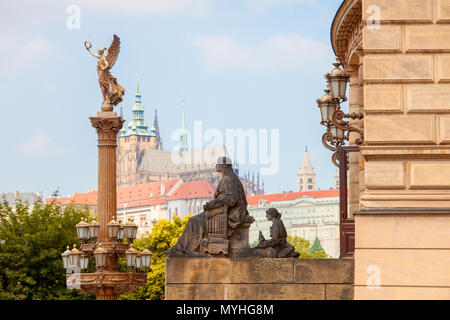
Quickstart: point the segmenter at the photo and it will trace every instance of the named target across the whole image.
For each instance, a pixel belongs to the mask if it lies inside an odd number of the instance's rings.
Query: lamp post
[[[118,271],[118,258],[125,258],[127,250],[131,247],[131,243],[122,243],[120,236],[121,225],[117,220],[116,154],[117,144],[117,134],[122,127],[124,120],[113,111],[113,106],[118,104],[121,100],[124,90],[108,72],[101,71],[98,79],[109,84],[109,88],[102,87],[103,96],[105,100],[96,117],[90,117],[91,124],[96,130],[98,137],[98,205],[97,222],[88,223],[83,221],[76,225],[78,236],[82,243],[79,251],[75,246],[72,251],[67,250],[62,255],[63,262],[69,276],[71,266],[75,266],[77,271],[77,289],[86,294],[95,294],[98,300],[116,300],[118,294],[131,292],[146,284],[147,273],[123,272]],[[120,39],[115,34],[105,59],[112,66],[115,62],[120,49]],[[89,258],[95,258],[96,264],[96,273],[85,273],[81,271],[87,269]],[[91,44],[86,41],[85,45],[89,52]]]
[[[351,132],[358,133],[360,137],[355,140],[357,145],[363,144],[364,139],[364,135],[361,129],[352,126],[344,119],[363,119],[364,115],[361,113],[354,113],[348,114],[341,110],[340,103],[347,101],[347,86],[350,77],[348,73],[340,67],[340,62],[333,63],[334,69],[325,75],[327,82],[327,88],[324,95],[316,101],[320,110],[321,118],[321,124],[327,128],[322,138],[323,145],[328,149],[334,152],[332,156],[332,161],[335,166],[339,167],[339,149],[345,145],[345,140],[349,141],[349,136]]]
[[[352,126],[344,119],[363,119],[364,115],[361,113],[354,113],[348,114],[341,110],[341,103],[347,101],[347,87],[350,77],[348,73],[342,68],[340,63],[336,62],[333,69],[325,75],[327,82],[327,89],[322,97],[316,100],[320,110],[321,118],[321,124],[326,127],[326,131],[322,137],[322,142],[325,147],[333,152],[332,159],[333,164],[339,168],[340,184],[339,190],[340,192],[340,258],[347,257],[352,257],[354,253],[355,237],[355,220],[348,217],[347,192],[348,152],[354,152],[359,151],[359,146],[345,146],[345,140],[349,140],[350,132],[358,133],[360,137],[355,140],[356,145],[361,145],[365,139],[362,130]]]
[[[64,266],[69,274],[75,270],[77,273],[79,286],[75,287],[85,294],[95,294],[98,300],[117,300],[117,295],[134,291],[139,287],[146,284],[147,273],[137,273],[130,269],[128,273],[118,272],[118,259],[128,257],[128,250],[132,249],[136,257],[142,255],[139,251],[132,248],[132,240],[136,237],[137,225],[131,222],[121,225],[116,219],[116,157],[117,135],[124,121],[113,112],[103,110],[97,113],[97,117],[90,118],[92,125],[97,129],[98,137],[98,220],[90,223],[83,220],[76,225],[77,234],[82,243],[79,250],[75,247],[71,250],[66,250],[62,255]],[[87,270],[89,258],[95,258],[96,268],[96,273],[83,273]],[[128,243],[122,243],[124,236],[128,238]]]

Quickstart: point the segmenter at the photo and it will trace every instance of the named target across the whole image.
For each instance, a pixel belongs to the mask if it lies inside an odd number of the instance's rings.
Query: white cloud
[[[140,0],[78,0],[75,4],[79,4],[82,10],[85,8],[97,10],[118,12],[121,13],[147,13],[160,14],[182,12],[191,12],[197,14],[202,14],[210,12],[217,0],[148,0],[144,1]]]
[[[332,58],[328,45],[296,33],[290,34],[276,34],[259,44],[246,45],[238,44],[233,38],[226,36],[209,36],[197,37],[194,41],[195,45],[199,48],[204,57],[206,67],[211,70],[242,69],[264,70],[278,68],[306,68],[313,67],[314,62],[321,62]]]
[[[9,36],[0,34],[0,73],[20,72],[20,71],[35,67],[41,63],[51,55],[55,51],[55,46],[48,40],[42,37],[36,37],[25,43],[21,44]]]
[[[248,8],[252,11],[254,11],[263,12],[276,7],[292,5],[307,4],[311,4],[315,2],[315,0],[246,0],[246,4]]]
[[[19,143],[17,148],[18,152],[24,155],[28,156],[63,155],[72,153],[73,151],[72,149],[65,147],[58,146],[53,140],[53,139],[43,132],[37,132],[35,135],[28,139],[23,140]]]
[[[54,151],[55,147],[54,143],[50,137],[44,133],[40,132],[29,139],[21,141],[19,145],[19,152],[26,154],[42,154]]]

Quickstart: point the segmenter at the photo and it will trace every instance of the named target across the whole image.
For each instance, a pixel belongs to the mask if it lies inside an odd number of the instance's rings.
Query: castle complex
[[[124,187],[153,182],[157,182],[174,179],[181,179],[185,182],[190,182],[202,180],[207,180],[216,187],[221,176],[215,170],[217,157],[228,154],[224,146],[216,146],[204,148],[200,150],[188,150],[188,136],[186,125],[184,109],[182,116],[182,126],[178,146],[178,152],[164,150],[160,134],[157,113],[156,109],[152,126],[150,130],[144,118],[144,108],[142,104],[142,96],[138,82],[132,113],[132,119],[124,126],[119,135],[117,162],[117,179],[118,187]],[[240,177],[247,195],[258,195],[264,193],[264,182],[260,180],[260,175],[249,172]],[[203,161],[188,161],[197,158],[200,153]],[[239,165],[234,163],[235,171],[239,176]]]

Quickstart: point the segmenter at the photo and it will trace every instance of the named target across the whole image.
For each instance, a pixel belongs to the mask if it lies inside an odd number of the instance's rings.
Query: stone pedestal
[[[235,257],[252,257],[255,253],[250,249],[249,244],[249,229],[251,224],[254,220],[254,217],[248,216],[240,228],[238,228],[230,238],[230,256]]]
[[[167,300],[349,300],[353,299],[353,285],[354,279],[353,272],[354,264],[353,259],[302,259],[286,258],[282,259],[272,258],[208,258],[167,258],[166,263],[165,296]]]

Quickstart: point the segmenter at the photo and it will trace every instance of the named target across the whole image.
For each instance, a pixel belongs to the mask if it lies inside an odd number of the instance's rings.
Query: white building
[[[317,234],[322,246],[328,255],[335,257],[339,257],[339,190],[335,189],[329,190],[321,190],[309,192],[296,192],[255,196],[247,197],[249,214],[255,218],[255,222],[250,227],[249,239],[250,243],[258,240],[259,231],[261,230],[266,239],[270,238],[270,230],[271,222],[266,219],[266,210],[270,208],[276,208],[282,215],[282,219],[286,228],[288,236],[298,236],[310,241],[312,246]]]
[[[172,219],[169,215],[167,199],[182,185],[183,181],[180,179],[176,179],[159,182],[155,182],[119,188],[117,194],[117,220],[122,223],[132,220],[138,225],[138,237],[150,232],[157,220],[164,219]]]
[[[215,186],[206,180],[202,180],[198,181],[188,182],[182,184],[179,188],[174,191],[172,195],[168,199],[168,208],[169,218],[176,216],[183,218],[189,215],[195,215],[201,213],[203,210],[203,205],[207,202],[214,199]]]

